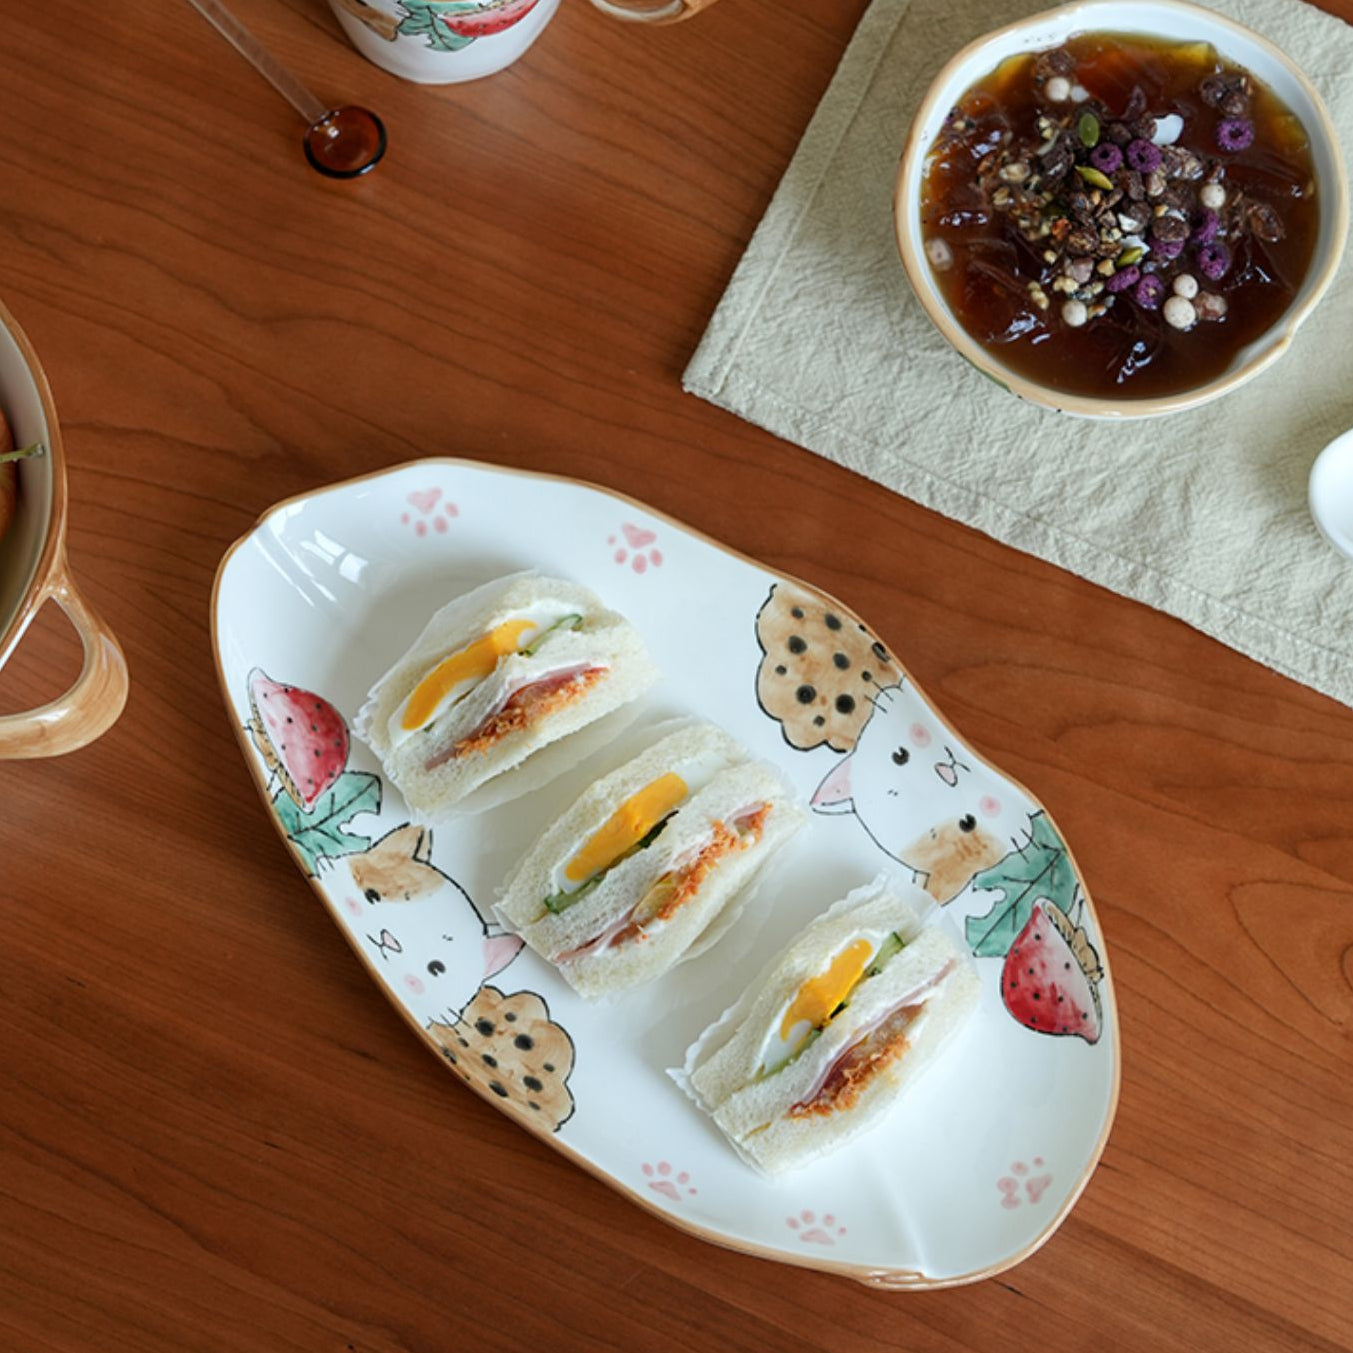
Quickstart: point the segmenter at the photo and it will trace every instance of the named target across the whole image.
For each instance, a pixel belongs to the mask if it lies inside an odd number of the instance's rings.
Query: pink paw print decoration
[[[1001,1195],[1000,1205],[1007,1210],[1018,1208],[1026,1197],[1029,1204],[1037,1204],[1052,1182],[1052,1174],[1045,1172],[1031,1173],[1031,1166],[1022,1161],[1016,1161],[1011,1166],[1011,1174],[997,1179],[997,1187]],[[1042,1171],[1044,1159],[1036,1155],[1032,1162],[1032,1169]]]
[[[401,513],[401,524],[412,529],[419,538],[426,537],[430,530],[438,534],[446,534],[451,523],[460,514],[457,505],[444,497],[443,490],[434,487],[410,493],[406,500],[411,510]]]
[[[838,1219],[831,1213],[823,1214],[820,1219],[812,1210],[804,1210],[796,1216],[787,1217],[786,1224],[801,1242],[831,1247],[835,1245],[838,1238],[846,1235],[846,1227],[839,1224]]]
[[[657,534],[651,529],[638,526],[633,523],[627,522],[622,524],[619,535],[609,535],[607,543],[614,549],[613,558],[615,563],[624,566],[627,562],[636,574],[643,574],[650,567],[660,567],[663,562],[663,554],[656,546]]]
[[[648,1188],[674,1202],[681,1202],[683,1193],[694,1197],[699,1191],[691,1184],[690,1176],[687,1171],[674,1172],[670,1162],[662,1161],[655,1166],[646,1162],[642,1166],[642,1170],[648,1181]]]

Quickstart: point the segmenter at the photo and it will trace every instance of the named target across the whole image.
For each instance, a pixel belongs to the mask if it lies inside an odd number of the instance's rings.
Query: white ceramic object
[[[275,823],[358,956],[409,1024],[480,1094],[579,1164],[669,1222],[722,1245],[890,1288],[927,1288],[971,1281],[1011,1266],[1040,1246],[1070,1210],[1104,1149],[1120,1083],[1117,1015],[1099,925],[1069,851],[1036,800],[981,759],[936,713],[875,635],[836,601],[772,572],[627,499],[568,481],[450,460],[425,460],[282,503],[229,551],[218,572],[212,622],[225,702]],[[665,675],[642,721],[691,712],[713,719],[782,770],[816,812],[771,868],[745,912],[711,950],[612,1004],[585,1003],[541,960],[486,921],[508,865],[608,760],[606,755],[505,808],[423,830],[368,752],[345,733],[370,686],[448,598],[486,580],[528,566],[581,581],[637,623]],[[983,988],[979,1010],[949,1054],[923,1077],[878,1130],[814,1166],[772,1181],[755,1174],[665,1074],[783,943],[829,903],[884,869],[911,879],[913,866],[947,902],[938,920],[974,953]],[[251,688],[289,757],[319,777],[298,800],[270,772],[279,750],[252,725]],[[1079,992],[1086,1008],[1058,1034],[1027,1027],[1065,993]],[[1025,969],[1036,962],[1055,977],[1034,1005]],[[529,1026],[528,1052],[512,1040]]]
[[[1308,486],[1309,507],[1316,524],[1329,543],[1346,556],[1353,558],[1353,430],[1349,430],[1328,444],[1313,463]]]
[[[351,42],[369,60],[396,75],[420,83],[441,84],[473,80],[496,73],[518,59],[535,42],[556,11],[560,0],[329,0],[334,13]]]
[[[1075,415],[1106,418],[1137,418],[1177,412],[1218,398],[1263,371],[1282,355],[1335,276],[1348,233],[1348,190],[1343,158],[1334,126],[1316,88],[1284,53],[1265,38],[1208,9],[1178,0],[1086,0],[1037,14],[977,40],[958,53],[940,72],[921,102],[908,135],[895,192],[894,219],[902,261],[919,300],[946,339],[971,363],[1004,387],[1028,401]],[[1245,68],[1263,82],[1299,117],[1309,136],[1320,198],[1320,225],[1312,263],[1303,284],[1279,323],[1239,352],[1228,369],[1217,378],[1191,390],[1151,399],[1112,399],[1071,395],[1040,384],[1001,363],[956,322],[925,257],[920,212],[926,158],[947,116],[966,91],[1011,56],[1058,46],[1074,35],[1089,32],[1115,32],[1211,43],[1224,58]]]

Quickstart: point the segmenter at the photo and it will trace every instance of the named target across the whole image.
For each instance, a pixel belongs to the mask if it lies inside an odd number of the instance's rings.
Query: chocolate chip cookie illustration
[[[464,1081],[511,1105],[526,1120],[556,1132],[572,1115],[575,1105],[567,1081],[574,1064],[574,1045],[568,1032],[550,1019],[546,1002],[536,993],[524,991],[508,995],[486,984],[451,1023],[430,1022],[428,1030],[448,1063]]]
[[[839,752],[852,749],[871,711],[870,697],[876,689],[898,683],[902,673],[890,654],[867,628],[847,612],[832,607],[820,595],[790,583],[776,583],[756,618],[756,635],[763,654],[757,673],[756,694],[763,711],[780,723],[787,743],[804,751],[825,743]]]

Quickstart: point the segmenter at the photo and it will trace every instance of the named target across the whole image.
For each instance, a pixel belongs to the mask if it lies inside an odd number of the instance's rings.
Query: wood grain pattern
[[[73,576],[125,644],[135,684],[115,731],[76,757],[0,767],[0,1018],[0,1346],[22,1352],[487,1349],[1329,1350],[1353,1346],[1353,714],[1156,613],[1011,551],[680,393],[679,376],[863,9],[863,0],[727,0],[688,25],[637,30],[568,4],[522,63],[479,85],[434,89],[399,84],[355,55],[320,0],[236,0],[239,13],[325,97],[369,104],[388,121],[392,150],[376,175],[355,185],[323,183],[304,166],[294,116],[187,6],[132,0],[117,6],[10,5],[0,55],[8,159],[0,228],[0,292],[41,352],[64,420]],[[222,550],[277,498],[425,453],[457,454],[588,478],[637,497],[839,596],[872,621],[971,742],[1042,797],[1076,847],[1112,951],[1126,1053],[1121,1109],[1102,1165],[1066,1226],[1034,1257],[1001,1278],[955,1292],[894,1295],[716,1250],[645,1216],[462,1090],[408,1033],[363,973],[279,845],[253,790],[214,684],[206,607]],[[78,667],[78,644],[45,614],[0,677],[0,707],[17,710],[60,691]]]

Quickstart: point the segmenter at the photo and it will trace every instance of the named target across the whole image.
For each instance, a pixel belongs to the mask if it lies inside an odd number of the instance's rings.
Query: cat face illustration
[[[873,710],[853,749],[824,779],[813,795],[812,808],[821,813],[853,813],[877,845],[913,872],[919,884],[942,904],[961,893],[975,875],[1006,857],[1027,829],[1030,807],[1010,785],[963,750],[915,692],[901,684],[881,689],[872,698]]]
[[[501,971],[515,958],[524,944],[518,936],[503,934],[487,926],[468,895],[456,881],[432,863],[432,831],[411,823],[395,828],[366,851],[343,858],[357,893],[372,909],[387,903],[423,903],[437,908],[442,943],[438,948],[439,980],[445,991],[463,993],[467,998],[481,983]]]

